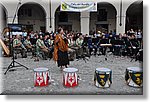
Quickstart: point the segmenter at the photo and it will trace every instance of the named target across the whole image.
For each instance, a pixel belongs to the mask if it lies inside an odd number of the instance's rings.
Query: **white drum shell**
[[[128,67],[127,70],[128,72],[127,73],[139,72],[143,72],[142,68],[136,67]],[[128,78],[127,83],[128,85],[134,87],[142,87],[143,85],[143,84],[140,86],[135,83],[132,79],[130,81]]]
[[[35,83],[35,86],[38,86],[37,84],[37,75],[42,78],[46,86],[48,83],[47,83],[48,76],[50,80],[50,73],[49,73],[49,69],[48,68],[36,68],[34,69],[34,83]],[[41,83],[39,83],[39,86],[41,85]],[[47,75],[49,75],[47,76]],[[42,76],[43,75],[43,76]],[[43,77],[43,78],[42,77]],[[42,82],[43,83],[43,82]]]
[[[73,87],[78,85],[78,74],[77,76],[78,69],[74,68],[66,68],[64,69],[63,70],[63,81],[65,82],[63,82],[65,86],[69,87]],[[74,80],[73,81],[69,81],[69,78],[70,77],[74,78]],[[69,76],[69,77],[68,77],[68,76]]]
[[[105,73],[110,75],[112,71],[110,70],[112,69],[106,68],[96,68],[96,70],[95,71],[100,74],[101,73]],[[109,80],[109,79],[105,82],[107,83],[103,86],[100,85],[96,79],[95,83],[95,87],[96,86],[100,88],[106,88],[110,87],[111,83]]]

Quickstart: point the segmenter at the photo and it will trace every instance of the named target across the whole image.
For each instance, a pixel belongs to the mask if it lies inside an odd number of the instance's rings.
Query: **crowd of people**
[[[34,57],[35,61],[39,61],[40,58],[43,58],[45,60],[49,59],[47,58],[53,59],[58,62],[58,66],[62,68],[63,66],[67,67],[68,64],[69,66],[69,60],[73,60],[80,57],[81,56],[85,53],[88,55],[106,55],[107,51],[111,52],[115,55],[126,56],[136,56],[139,51],[139,49],[142,49],[143,45],[142,40],[143,34],[141,30],[135,31],[132,29],[127,31],[127,33],[121,34],[118,35],[111,31],[108,34],[108,31],[102,32],[98,31],[97,33],[89,34],[91,35],[85,34],[72,32],[68,32],[66,29],[65,31],[61,28],[59,28],[57,32],[50,32],[52,33],[46,32],[44,33],[40,31],[39,32],[35,32],[31,31],[32,32],[28,33],[24,31],[22,35],[14,35],[11,40],[13,45],[14,51],[20,50],[22,57],[27,57],[27,52],[32,52],[32,57]],[[112,44],[109,46],[101,46],[101,44]],[[16,59],[17,57],[17,53],[15,57]]]

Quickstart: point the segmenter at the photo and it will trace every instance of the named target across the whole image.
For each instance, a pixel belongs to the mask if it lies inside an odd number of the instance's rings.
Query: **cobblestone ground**
[[[126,57],[118,57],[111,55],[109,55],[107,61],[103,60],[106,58],[103,56],[91,56],[91,58],[87,62],[86,64],[83,60],[75,61],[71,61],[69,67],[74,67],[79,69],[78,75],[79,75],[82,80],[79,81],[79,85],[77,87],[73,88],[65,88],[62,83],[62,73],[53,60],[41,60],[38,62],[34,62],[34,59],[30,59],[31,56],[28,56],[28,58],[19,58],[15,61],[17,61],[28,67],[29,67],[29,71],[21,67],[14,71],[10,71],[5,75],[3,75],[3,94],[49,94],[47,95],[54,94],[91,94],[108,95],[113,94],[117,95],[126,94],[124,95],[130,94],[134,94],[139,95],[143,94],[143,88],[134,88],[127,85],[126,86],[125,77],[125,71],[127,67],[136,66],[140,66],[140,63],[137,61],[130,62],[131,59]],[[103,89],[103,88],[96,88],[93,81],[95,68],[99,68],[97,67],[103,67],[110,68],[112,71],[112,83],[111,87]],[[40,67],[45,67],[49,69],[50,71],[52,80],[53,80],[51,84],[45,87],[34,87],[34,74],[33,69]],[[4,73],[11,61],[11,58],[4,57],[2,58],[3,63],[2,74]]]

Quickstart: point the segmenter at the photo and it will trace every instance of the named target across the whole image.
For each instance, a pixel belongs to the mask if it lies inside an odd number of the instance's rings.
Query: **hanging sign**
[[[73,2],[67,1],[63,1],[61,2],[61,6],[60,10],[62,11],[66,11],[79,12],[88,11],[88,12],[92,11],[96,12],[97,10],[97,2],[81,2],[77,1]]]

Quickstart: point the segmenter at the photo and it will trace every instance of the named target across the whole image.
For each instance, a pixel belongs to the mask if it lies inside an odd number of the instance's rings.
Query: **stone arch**
[[[97,12],[91,12],[90,15],[90,34],[94,33],[98,31],[99,31],[103,32],[107,30],[109,32],[110,30],[115,31],[116,31],[116,20],[117,10],[116,8],[112,3],[104,1],[99,1],[101,2],[97,2]]]
[[[23,3],[19,8],[17,15],[18,15],[18,24],[22,24],[26,27],[25,28],[28,32],[33,31],[38,31],[42,30],[44,33],[46,29],[46,18],[47,14],[43,6],[38,3],[34,2],[26,2],[28,3]]]
[[[0,24],[1,28],[0,26],[1,32],[2,32],[5,27],[6,29],[7,25],[7,20],[8,14],[7,9],[3,6],[4,5],[0,3],[1,12],[0,16],[1,14],[1,26]]]
[[[80,12],[72,12],[60,11],[60,6],[56,9],[55,14],[55,28],[61,27],[65,28],[63,29],[65,30],[76,32],[81,32],[80,21]]]
[[[136,1],[131,4],[130,5],[127,9],[126,12],[126,31],[130,29],[138,30],[139,29],[143,29],[143,1]]]

